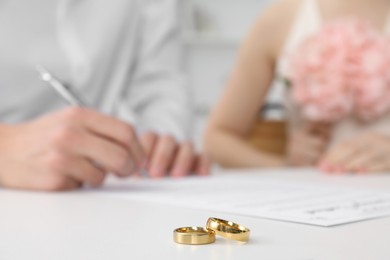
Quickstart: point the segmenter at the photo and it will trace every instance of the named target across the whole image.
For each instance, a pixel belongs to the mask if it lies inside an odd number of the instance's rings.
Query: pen
[[[54,89],[61,97],[71,105],[73,106],[88,107],[88,106],[79,95],[77,95],[75,91],[52,75],[49,71],[39,64],[36,68],[36,69],[40,75],[41,79]]]
[[[36,69],[40,76],[43,81],[47,83],[50,86],[68,103],[73,106],[85,107],[89,107],[88,106],[78,94],[71,88],[65,84],[63,83],[49,72],[46,68],[40,65],[36,65]],[[147,177],[148,176],[147,172],[143,169],[141,169],[140,173],[143,177]],[[97,166],[99,167],[98,163]]]

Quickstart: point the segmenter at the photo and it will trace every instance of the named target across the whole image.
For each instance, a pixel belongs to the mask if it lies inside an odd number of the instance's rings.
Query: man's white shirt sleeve
[[[119,107],[119,116],[124,119],[135,116],[137,128],[142,132],[152,131],[162,135],[170,135],[174,137],[179,141],[190,138],[192,126],[192,105],[189,93],[189,88],[187,80],[183,73],[182,64],[182,41],[180,31],[180,22],[178,21],[180,4],[178,0],[144,0],[144,3],[140,20],[138,34],[138,39],[132,43],[137,44],[136,55],[129,82],[129,88]],[[134,115],[130,115],[133,111]]]

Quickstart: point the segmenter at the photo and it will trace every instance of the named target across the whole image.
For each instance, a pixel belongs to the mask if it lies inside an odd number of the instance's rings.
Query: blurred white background
[[[207,118],[211,110],[225,86],[235,60],[236,54],[242,40],[255,20],[266,5],[273,0],[184,0],[185,11],[183,15],[183,29],[186,47],[185,60],[185,66],[186,70],[189,75],[195,103],[196,125],[194,131],[196,144],[200,148],[202,141],[202,136]]]

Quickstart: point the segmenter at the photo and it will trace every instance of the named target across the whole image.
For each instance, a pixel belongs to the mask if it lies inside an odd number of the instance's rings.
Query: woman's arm
[[[222,99],[216,107],[213,113],[206,133],[205,144],[206,149],[209,154],[216,162],[225,167],[247,167],[280,166],[284,164],[284,158],[279,157],[259,151],[248,143],[244,138],[251,129],[256,119],[274,77],[275,62],[289,29],[289,25],[293,19],[293,11],[298,1],[283,1],[272,6],[261,16],[245,40],[240,51],[237,63]]]

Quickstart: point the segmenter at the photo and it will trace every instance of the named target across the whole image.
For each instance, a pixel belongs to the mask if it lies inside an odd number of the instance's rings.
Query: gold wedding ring
[[[174,230],[174,235],[173,233],[174,240],[176,243],[189,245],[198,245],[209,244],[215,242],[215,232],[211,230],[205,228],[199,227],[183,227]]]
[[[228,221],[216,218],[209,218],[206,225],[206,228],[215,232],[217,234],[216,235],[224,237],[230,239],[243,242],[247,242],[249,240],[250,234],[250,230],[247,228],[241,225]]]

